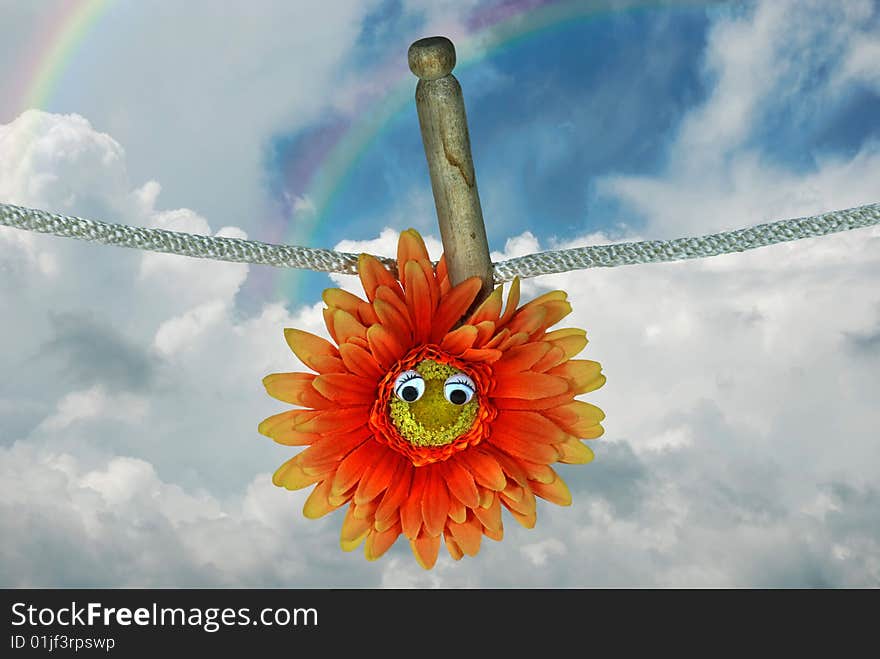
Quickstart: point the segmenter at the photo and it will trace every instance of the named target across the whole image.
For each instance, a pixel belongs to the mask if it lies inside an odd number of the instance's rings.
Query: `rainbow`
[[[20,111],[30,108],[43,108],[48,105],[52,95],[67,67],[86,38],[112,4],[110,0],[68,0],[57,4],[57,11],[48,13],[49,18],[41,28],[42,39],[35,40],[24,59],[25,64],[21,68],[22,73],[18,90],[14,93],[13,98],[20,98],[19,107]]]
[[[412,109],[415,81],[398,51],[370,71],[370,82],[348,105],[359,110],[338,113],[323,125],[300,134],[284,148],[272,166],[278,179],[278,191],[284,199],[283,221],[266,228],[269,241],[312,245],[337,195],[344,189],[362,157],[401,113]],[[458,73],[493,55],[575,21],[586,20],[605,14],[664,5],[712,5],[710,0],[497,0],[466,15],[447,35],[456,43]],[[35,41],[26,55],[19,84],[13,86],[12,98],[18,98],[18,110],[48,107],[70,64],[88,37],[115,3],[110,0],[57,0],[55,12],[49,12],[41,31],[45,38]],[[290,295],[300,277],[293,272],[277,274],[276,286]]]

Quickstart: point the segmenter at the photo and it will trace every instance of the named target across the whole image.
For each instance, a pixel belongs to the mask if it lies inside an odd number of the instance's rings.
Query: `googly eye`
[[[463,373],[458,373],[446,379],[444,386],[444,397],[451,403],[457,405],[463,405],[471,401],[474,395],[476,388],[472,379]]]
[[[413,370],[409,370],[400,374],[395,380],[394,387],[394,391],[398,398],[406,402],[411,403],[416,401],[424,395],[425,388],[425,384],[424,380],[420,374]]]

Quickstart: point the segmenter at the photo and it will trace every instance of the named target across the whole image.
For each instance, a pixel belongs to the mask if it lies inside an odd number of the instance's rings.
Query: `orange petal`
[[[411,261],[419,262],[424,261],[430,262],[430,258],[427,251],[425,244],[420,234],[414,228],[410,228],[400,233],[397,252],[398,271],[403,272],[407,263]]]
[[[396,335],[402,344],[413,340],[413,331],[408,317],[402,315],[396,307],[378,298],[373,303],[379,323],[388,331]]]
[[[319,373],[330,372],[339,372],[344,371],[344,367],[339,357],[339,352],[335,346],[323,338],[302,330],[290,328],[284,328],[284,334],[287,344],[304,365]]]
[[[491,321],[487,320],[473,325],[479,330],[474,343],[474,347],[483,347],[493,337],[495,330],[495,323]]]
[[[544,342],[534,342],[511,348],[496,362],[493,369],[496,375],[500,378],[504,374],[521,372],[529,370],[537,362],[550,350],[551,345]]]
[[[425,534],[421,534],[416,538],[410,540],[411,547],[417,561],[421,567],[427,570],[431,569],[434,565],[438,556],[440,543],[441,539],[439,535],[435,536],[430,536]]]
[[[566,404],[545,410],[543,414],[558,425],[568,433],[577,437],[585,437],[594,431],[595,427],[605,418],[604,412],[598,407],[580,400],[575,400]]]
[[[396,291],[386,286],[380,286],[376,291],[376,301],[381,300],[385,303],[392,306],[402,316],[405,321],[405,325],[411,333],[413,325],[412,317],[404,299],[400,292],[400,288],[396,286]]]
[[[464,554],[449,532],[445,532],[443,537],[450,555],[456,561],[460,560],[464,555]]]
[[[500,318],[503,302],[502,293],[503,295],[503,286],[497,286],[480,304],[468,320],[466,324],[476,325],[485,321],[491,321],[495,325]]]
[[[546,354],[530,368],[535,372],[542,373],[562,363],[568,359],[563,349],[553,344],[546,344],[551,347]]]
[[[503,527],[501,513],[501,505],[499,496],[493,494],[493,499],[488,507],[482,507],[474,508],[473,511],[476,517],[485,528],[495,532],[500,532]]]
[[[479,496],[476,484],[470,472],[459,463],[456,459],[451,459],[441,463],[447,485],[452,495],[470,509],[479,506]]]
[[[306,468],[312,466],[316,467],[329,463],[337,463],[344,459],[349,453],[359,447],[365,442],[373,437],[368,428],[364,428],[358,431],[336,435],[326,435],[320,440],[299,454],[302,466]]]
[[[537,332],[544,322],[547,315],[546,310],[540,306],[536,307],[526,306],[519,309],[507,326],[511,333],[524,333],[530,336]]]
[[[522,489],[521,496],[519,500],[513,498],[508,496],[503,492],[499,494],[502,504],[518,519],[516,520],[528,528],[533,528],[536,518],[536,501],[534,495],[530,489]],[[529,525],[523,523],[528,521]]]
[[[361,338],[366,338],[367,329],[353,314],[341,309],[334,309],[332,313],[331,321],[334,329],[333,335],[336,341],[340,345],[350,340],[354,337]]]
[[[556,479],[550,483],[543,483],[535,482],[531,484],[531,488],[534,494],[557,505],[564,506],[571,505],[572,501],[571,493],[564,481],[557,475]]]
[[[556,477],[555,471],[547,465],[535,463],[523,460],[517,460],[518,464],[523,468],[526,473],[529,480],[542,483],[551,483]],[[557,444],[557,451],[559,449]]]
[[[367,560],[374,561],[383,555],[394,543],[400,535],[400,524],[395,525],[383,531],[372,531],[367,537],[365,545],[365,556]]]
[[[493,450],[492,455],[499,463],[508,481],[508,486],[512,481],[521,486],[526,486],[529,480],[527,472],[521,465],[521,460],[513,457],[499,450]]]
[[[366,301],[355,295],[342,289],[336,288],[331,288],[323,290],[322,298],[326,305],[331,308],[337,308],[342,309],[356,316],[361,305],[366,304]]]
[[[542,399],[564,394],[569,391],[569,381],[561,377],[557,377],[553,375],[534,373],[530,371],[516,373],[510,373],[498,378],[491,396],[501,398],[516,398],[529,400]]]
[[[427,475],[424,467],[415,467],[413,470],[412,479],[408,495],[404,500],[400,508],[400,517],[403,533],[412,540],[418,536],[421,528],[422,522],[421,500]]]
[[[577,395],[590,392],[599,388],[605,383],[606,379],[601,373],[601,365],[595,361],[583,360],[571,360],[547,372],[551,374],[560,376],[569,381],[573,393]]]
[[[448,265],[444,254],[442,254],[435,269],[435,278],[438,283],[441,295],[446,295],[452,288],[448,273]]]
[[[477,483],[491,490],[502,490],[506,485],[506,479],[498,462],[490,455],[475,448],[470,448],[458,454],[458,461],[469,470]]]
[[[332,406],[332,402],[319,394],[312,385],[316,375],[308,373],[275,373],[263,377],[263,383],[269,395],[281,401],[314,409],[325,409]]]
[[[339,350],[343,363],[350,372],[358,376],[372,379],[378,381],[385,373],[371,354],[366,350],[358,346],[351,343],[345,343],[340,346]]]
[[[498,413],[492,433],[492,442],[504,441],[509,437],[515,437],[524,442],[542,444],[552,444],[564,441],[568,438],[568,434],[556,424],[539,412],[523,410],[511,410],[501,409]]]
[[[370,406],[359,406],[335,408],[317,411],[304,410],[312,413],[309,417],[302,418],[297,429],[310,433],[321,435],[345,433],[358,429],[366,425],[368,421]]]
[[[501,541],[503,538],[503,527],[496,530],[484,527],[483,532],[484,535],[489,538],[496,541]]]
[[[482,536],[482,531],[483,527],[479,520],[472,515],[468,520],[461,524],[450,521],[447,526],[457,544],[466,555],[474,556],[479,552]]]
[[[357,484],[366,469],[385,454],[389,449],[375,441],[366,441],[350,453],[340,462],[333,480],[331,494],[338,495],[348,491]]]
[[[339,508],[343,504],[334,505],[329,502],[329,496],[331,485],[331,480],[327,479],[318,484],[306,500],[303,507],[303,515],[309,519],[317,519]]]
[[[360,254],[358,261],[358,271],[361,282],[368,299],[372,302],[375,298],[375,292],[378,287],[383,285],[393,289],[400,290],[398,282],[394,276],[379,260],[372,256],[367,254]]]
[[[436,536],[442,533],[449,511],[449,493],[446,485],[440,477],[439,471],[432,465],[429,469],[422,495],[421,505],[425,531],[430,535]]]
[[[431,294],[428,280],[423,269],[417,262],[409,261],[403,266],[405,299],[407,306],[410,310],[413,323],[413,337],[416,342],[425,342],[430,333],[432,319],[435,310],[432,305]]]
[[[297,456],[285,462],[282,466],[277,469],[273,475],[272,481],[274,485],[290,490],[295,490],[302,489],[309,486],[326,477],[328,471],[316,476],[306,474],[302,469],[298,461]]]
[[[566,355],[566,359],[570,359],[582,351],[587,344],[586,331],[578,328],[563,328],[547,333],[543,338],[544,341],[550,342],[555,346],[560,347]]]
[[[459,355],[473,346],[478,334],[478,330],[473,325],[464,325],[449,333],[441,340],[441,348],[448,353],[455,355]]]
[[[297,428],[298,424],[302,422],[304,415],[314,415],[315,411],[295,409],[271,416],[261,422],[258,427],[258,432],[271,438],[279,444],[294,446],[311,444],[321,436],[311,432],[305,432]]]
[[[559,454],[554,445],[537,442],[522,435],[510,433],[497,437],[493,434],[490,438],[491,443],[505,452],[516,458],[522,459],[541,464],[548,464],[554,462],[559,458]]]
[[[340,544],[343,551],[352,551],[364,540],[371,529],[371,525],[367,520],[359,519],[354,515],[354,507],[352,504],[349,508],[343,521],[340,534]]]
[[[520,281],[519,277],[515,277],[512,281],[509,288],[507,301],[503,315],[500,318],[497,324],[500,327],[504,326],[510,321],[517,310],[520,298]]]
[[[313,388],[326,398],[342,405],[370,404],[374,402],[377,394],[377,381],[346,373],[329,373],[317,376],[312,383]]]
[[[500,350],[488,349],[468,349],[461,353],[461,358],[466,361],[475,362],[481,362],[492,363],[498,360],[503,354]]]
[[[585,464],[591,462],[594,457],[592,450],[576,438],[572,438],[564,442],[556,445],[556,449],[560,453],[559,462],[567,464]]]
[[[389,369],[406,353],[407,346],[403,345],[395,335],[387,330],[381,324],[374,324],[367,331],[367,339],[372,353],[382,368]]]
[[[467,514],[467,509],[461,501],[454,496],[449,496],[449,510],[448,514],[449,518],[456,522],[461,523],[465,521]]]
[[[397,453],[393,451],[387,451],[383,457],[378,460],[370,471],[360,482],[354,497],[355,503],[361,504],[374,499],[392,484],[392,478],[399,467],[399,463],[403,458]]]
[[[412,474],[414,469],[411,463],[401,460],[397,469],[392,477],[391,484],[384,494],[375,514],[376,520],[386,520],[396,517],[399,509],[405,501],[409,493],[411,484]]]
[[[542,334],[548,328],[552,326],[571,313],[572,309],[571,304],[566,300],[554,300],[546,303],[542,306],[545,312],[544,318],[540,326],[533,331],[532,335]]]
[[[480,277],[471,277],[452,289],[442,297],[433,319],[430,340],[435,343],[441,340],[451,328],[461,321],[480,289],[482,285]]]

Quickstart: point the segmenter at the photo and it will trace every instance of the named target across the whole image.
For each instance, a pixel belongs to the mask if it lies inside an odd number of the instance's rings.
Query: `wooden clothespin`
[[[457,61],[453,43],[445,37],[430,37],[414,42],[408,50],[409,68],[419,79],[416,89],[416,104],[437,212],[442,242],[452,285],[474,276],[480,277],[484,283],[475,306],[493,290],[493,270],[477,187],[461,86],[451,73]]]

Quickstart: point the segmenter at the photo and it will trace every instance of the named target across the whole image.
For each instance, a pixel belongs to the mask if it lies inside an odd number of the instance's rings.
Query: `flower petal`
[[[367,331],[367,339],[372,353],[382,368],[389,369],[406,353],[407,346],[401,344],[398,338],[392,333],[387,330],[380,324],[374,324]]]
[[[435,536],[430,536],[426,534],[421,534],[416,538],[410,540],[412,550],[420,566],[427,570],[431,569],[434,565],[438,556],[440,543],[441,539],[439,535]]]
[[[409,261],[403,266],[405,299],[407,306],[410,310],[413,323],[413,337],[416,342],[425,342],[430,333],[431,324],[435,309],[432,305],[431,294],[428,280],[422,267],[416,261]]]
[[[412,480],[408,495],[403,502],[400,508],[400,517],[403,533],[412,540],[418,536],[422,525],[422,520],[421,501],[425,483],[427,477],[427,473],[424,467],[416,467],[413,469]]]
[[[387,488],[375,513],[376,520],[386,520],[399,517],[398,512],[400,507],[404,502],[409,493],[412,475],[414,469],[411,463],[405,460],[401,460],[391,480],[391,485]]]
[[[474,508],[473,512],[484,528],[494,532],[500,532],[503,528],[500,498],[493,493],[493,498],[488,507],[482,507]]]
[[[329,463],[333,464],[341,461],[351,452],[372,438],[372,434],[366,427],[358,431],[336,435],[326,435],[320,440],[303,451],[298,455],[304,468],[321,466]]]
[[[476,517],[471,516],[468,520],[461,524],[450,521],[447,526],[453,537],[456,543],[465,554],[470,556],[474,556],[479,552],[482,536],[482,525]]]
[[[577,437],[583,438],[593,432],[595,428],[605,417],[604,412],[596,406],[580,400],[574,400],[569,403],[546,410],[542,413],[568,433]]]
[[[354,496],[355,504],[361,504],[374,499],[392,484],[391,480],[398,468],[400,462],[403,458],[397,453],[393,451],[386,451],[385,455],[380,458],[360,482]]]
[[[351,343],[344,343],[338,348],[343,362],[347,369],[352,373],[358,376],[371,379],[378,381],[385,374],[373,356],[366,350],[358,346]]]
[[[564,442],[555,446],[560,455],[558,461],[567,464],[585,464],[593,461],[594,455],[591,449],[576,438],[572,438]]]
[[[375,298],[375,292],[378,287],[383,285],[388,287],[393,290],[398,290],[402,298],[402,292],[398,283],[394,276],[379,260],[372,256],[367,254],[360,254],[358,261],[358,271],[361,282],[369,301],[372,302]]]
[[[464,555],[461,549],[455,541],[450,532],[445,532],[443,537],[447,547],[447,549],[452,559],[457,561],[461,559]]]
[[[531,488],[535,495],[539,496],[544,499],[561,506],[569,506],[572,502],[571,492],[563,480],[557,475],[556,479],[550,483],[543,483],[535,482],[531,484]]]
[[[519,277],[516,277],[511,281],[508,293],[507,301],[503,315],[500,318],[497,324],[500,327],[506,326],[512,318],[518,308],[520,297],[520,281]]]
[[[340,345],[349,341],[353,338],[366,338],[367,329],[353,314],[341,309],[332,310],[331,321],[333,328],[333,335],[337,343]]]
[[[547,374],[542,374],[527,371],[507,374],[497,379],[491,395],[498,398],[516,398],[528,400],[543,399],[563,394],[569,391],[570,384],[565,378]]]
[[[375,400],[377,391],[377,381],[364,378],[348,373],[329,373],[317,376],[311,384],[324,397],[341,405],[359,405],[370,404]]]
[[[476,508],[479,504],[479,496],[476,484],[470,472],[455,459],[451,459],[441,463],[447,485],[452,495],[461,502],[468,508]]]
[[[284,328],[284,334],[287,344],[302,363],[318,373],[341,372],[345,370],[336,347],[323,338],[301,330],[290,328]]]
[[[474,312],[466,322],[467,324],[476,325],[485,321],[491,321],[494,326],[500,318],[503,302],[503,286],[497,286],[480,304]]]
[[[437,536],[442,533],[449,511],[449,493],[446,485],[440,477],[439,471],[431,465],[427,474],[426,482],[423,490],[421,504],[424,529],[429,535]]]
[[[523,410],[511,410],[503,409],[498,411],[491,438],[493,444],[505,441],[508,437],[514,437],[524,442],[540,444],[552,444],[565,441],[568,435],[563,429],[539,412]]]
[[[364,540],[371,529],[371,525],[367,520],[359,519],[354,515],[354,507],[352,504],[349,508],[343,521],[340,533],[340,544],[343,551],[352,551]]]
[[[366,469],[385,454],[389,449],[375,441],[366,441],[350,453],[340,462],[333,480],[331,495],[339,495],[350,490],[359,480]]]
[[[373,561],[381,557],[395,543],[401,532],[399,523],[383,531],[372,530],[366,538],[365,547],[365,556],[368,561]]]
[[[478,334],[478,330],[473,325],[462,325],[462,326],[448,333],[441,341],[441,349],[453,355],[459,355],[473,346]]]
[[[269,395],[284,402],[309,408],[318,409],[324,409],[333,406],[332,402],[319,394],[312,385],[316,375],[309,373],[274,373],[263,377],[263,383]]]
[[[311,493],[306,500],[303,507],[303,515],[309,519],[317,519],[339,508],[342,504],[334,505],[329,502],[329,495],[332,482],[330,478],[319,483]]]
[[[551,348],[550,344],[541,341],[529,343],[511,348],[496,362],[493,368],[496,375],[500,377],[503,374],[527,371],[546,354]]]
[[[583,360],[571,360],[550,370],[548,374],[560,376],[569,381],[572,392],[576,395],[587,393],[600,388],[607,380],[601,372],[601,365],[595,361]]]
[[[273,475],[272,481],[274,485],[290,490],[296,490],[305,488],[321,480],[326,477],[329,471],[316,475],[308,475],[302,469],[297,456],[285,462],[282,466],[277,469]]]
[[[280,444],[294,446],[308,445],[319,439],[320,435],[310,432],[305,432],[297,427],[306,415],[316,415],[315,410],[295,409],[268,417],[259,424],[257,431]]]
[[[502,490],[506,485],[506,479],[498,462],[490,455],[475,448],[470,448],[458,454],[458,461],[469,470],[477,483],[491,490]]]
[[[435,343],[440,341],[456,324],[460,322],[480,290],[482,283],[480,277],[471,277],[452,289],[449,293],[442,297],[437,310],[432,321],[430,340]]]

